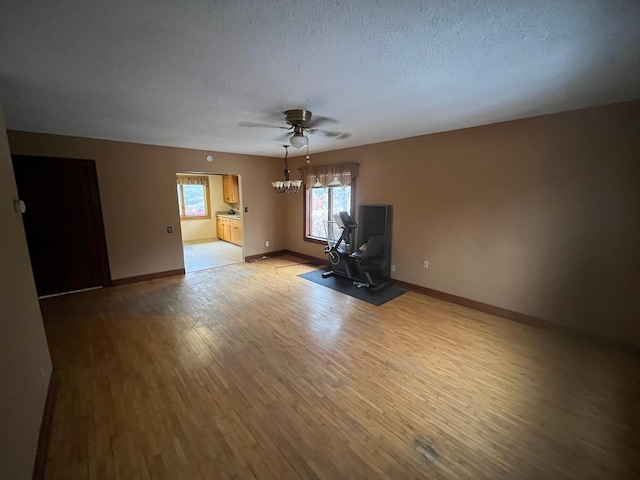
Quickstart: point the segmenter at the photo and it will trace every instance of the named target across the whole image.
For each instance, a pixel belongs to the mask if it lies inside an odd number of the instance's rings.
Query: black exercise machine
[[[373,206],[362,205],[360,209],[360,229],[348,212],[340,212],[334,216],[335,224],[341,231],[339,238],[334,242],[333,228],[334,222],[327,222],[327,245],[324,249],[328,256],[332,270],[322,274],[323,278],[336,275],[352,280],[354,285],[360,288],[368,288],[371,293],[390,286],[391,235],[391,205]],[[352,244],[356,227],[359,235],[358,243],[360,247],[354,251]]]
[[[334,222],[326,222],[327,227],[327,245],[325,248],[332,270],[322,274],[323,279],[331,276],[336,275],[351,279],[355,270],[353,261],[350,256],[352,252],[352,248],[353,232],[358,226],[348,212],[343,211],[334,215]],[[334,223],[340,228],[341,233],[337,241],[333,241],[334,235]]]

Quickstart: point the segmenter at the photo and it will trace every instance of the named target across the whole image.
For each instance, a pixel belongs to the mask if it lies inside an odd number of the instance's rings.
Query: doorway
[[[28,248],[37,291],[40,297],[112,285],[111,281],[95,163],[90,160],[13,155],[12,158],[18,192],[26,207],[23,217]]]
[[[244,262],[242,229],[243,223],[239,176],[201,173],[178,172],[176,176],[177,194],[181,225],[181,231],[185,269],[186,273]]]

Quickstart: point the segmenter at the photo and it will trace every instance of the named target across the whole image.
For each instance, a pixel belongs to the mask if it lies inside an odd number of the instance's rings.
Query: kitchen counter
[[[216,212],[216,216],[219,217],[228,218],[232,219],[241,220],[242,219],[241,215],[237,214],[236,214],[217,213]]]

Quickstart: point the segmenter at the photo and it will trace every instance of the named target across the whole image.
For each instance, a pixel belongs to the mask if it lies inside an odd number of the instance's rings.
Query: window
[[[208,177],[204,176],[177,176],[177,192],[180,216],[181,220],[206,219],[211,219],[209,204],[210,206],[208,183]]]
[[[307,237],[319,240],[326,240],[327,236],[327,232],[328,222],[333,221],[334,214],[344,210],[352,215],[351,194],[352,186],[346,186],[344,187],[312,188],[307,190],[308,205],[307,209],[308,223]],[[335,229],[334,237],[339,236],[339,232]]]
[[[349,212],[353,217],[355,202],[355,175],[357,175],[357,167],[355,164],[337,165],[316,167],[305,169],[304,176],[306,189],[304,215],[305,219],[305,225],[304,240],[324,243],[327,238],[327,229],[333,224],[334,230],[333,235],[335,239],[340,233],[338,227],[332,223],[334,214],[343,211]],[[339,186],[330,186],[331,183],[339,183]]]

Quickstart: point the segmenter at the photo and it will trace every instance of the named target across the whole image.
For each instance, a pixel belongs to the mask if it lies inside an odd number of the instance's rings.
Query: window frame
[[[303,241],[311,243],[326,245],[328,240],[310,236],[308,233],[310,230],[310,217],[309,213],[310,197],[312,188],[307,188],[305,184],[305,193],[303,197]],[[352,178],[350,186],[350,214],[353,218],[355,214],[355,209],[356,203],[355,199],[356,187],[356,178]],[[329,211],[331,211],[333,195],[329,195]],[[336,187],[328,187],[329,189],[344,188],[340,186]]]
[[[200,215],[196,216],[184,215],[180,214],[180,221],[201,220],[211,220],[211,206],[209,190],[209,184],[205,184],[203,185],[198,185],[204,187],[205,197],[205,207],[206,215]],[[179,193],[177,193],[179,205],[179,211],[185,212],[184,193],[183,189],[184,185],[182,184],[176,184],[179,189]]]

